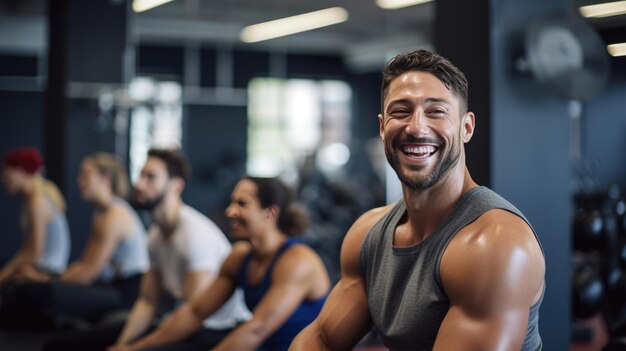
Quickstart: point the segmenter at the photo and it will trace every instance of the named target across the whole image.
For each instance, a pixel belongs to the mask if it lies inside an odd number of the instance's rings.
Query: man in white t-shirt
[[[231,245],[220,229],[203,214],[183,203],[181,196],[189,171],[189,167],[183,155],[176,150],[149,150],[148,157],[135,188],[135,199],[138,204],[152,212],[152,223],[149,229],[149,249],[151,268],[143,277],[141,290],[125,324],[112,325],[94,330],[58,337],[47,344],[44,350],[79,350],[89,345],[90,350],[104,350],[107,346],[128,344],[149,331],[158,315],[162,292],[167,293],[179,303],[190,300],[207,288],[218,274],[223,260],[227,257],[231,250]],[[250,318],[250,313],[244,304],[242,291],[237,291],[221,309],[203,322],[203,328],[195,334],[179,343],[160,346],[158,351],[169,350],[207,350],[216,344],[238,324]]]

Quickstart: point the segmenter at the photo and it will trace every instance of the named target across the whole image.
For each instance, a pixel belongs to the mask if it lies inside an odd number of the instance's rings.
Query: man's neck
[[[430,188],[426,189],[410,189],[403,185],[403,190],[404,198],[407,209],[407,214],[406,225],[404,235],[409,242],[418,243],[422,241],[439,227],[443,222],[452,212],[458,202],[466,191],[476,186],[465,167],[463,166],[458,169],[454,169],[447,177],[437,184]]]
[[[163,235],[166,240],[170,238],[173,234],[178,224],[180,216],[180,212],[183,204],[181,199],[173,199],[170,201],[163,201],[160,206],[155,209],[155,221],[159,227]]]

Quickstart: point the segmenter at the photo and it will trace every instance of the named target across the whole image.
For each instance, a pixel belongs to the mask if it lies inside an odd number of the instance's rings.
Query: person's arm
[[[96,280],[101,272],[106,263],[110,260],[117,245],[129,227],[129,216],[122,207],[112,207],[107,213],[103,214],[101,218],[95,219],[92,225],[92,233],[80,259],[70,264],[66,272],[61,275],[60,280],[65,282],[69,282],[81,284],[89,284]]]
[[[522,219],[502,210],[492,210],[483,215],[473,224],[460,231],[451,242],[441,261],[440,274],[443,286],[450,299],[450,307],[440,327],[433,350],[520,350],[526,334],[530,307],[541,295],[543,288],[545,267],[541,249],[531,230]]]
[[[0,271],[0,284],[3,283],[20,274],[22,269],[26,266],[36,266],[43,254],[45,244],[46,226],[50,218],[50,210],[43,195],[34,195],[26,204],[25,209],[26,221],[26,225],[23,242],[20,249]]]
[[[132,351],[155,347],[164,345],[179,341],[190,335],[201,327],[203,320],[216,311],[227,301],[234,292],[236,287],[236,273],[243,256],[248,249],[242,249],[241,245],[236,244],[222,266],[219,274],[208,289],[201,294],[177,308],[173,314],[161,323],[157,329],[148,335],[127,346],[120,346],[107,349],[110,351]]]
[[[252,313],[252,318],[239,326],[217,345],[213,350],[255,350],[270,336],[283,325],[305,298],[309,296],[316,287],[315,284],[320,282],[319,275],[317,258],[312,250],[307,247],[298,245],[291,248],[280,258],[272,274],[271,285],[268,290]]]
[[[345,350],[352,349],[365,335],[371,328],[372,323],[368,305],[363,276],[361,271],[359,256],[363,240],[372,226],[382,215],[388,211],[389,207],[369,211],[358,219],[348,232],[343,243],[341,253],[341,278],[329,295],[319,316],[295,338],[289,349],[294,351],[325,350]]]
[[[151,269],[143,275],[141,285],[139,297],[134,304],[122,331],[116,342],[117,345],[124,345],[134,340],[147,330],[153,319],[158,308],[159,300],[161,289],[160,275],[158,271]]]

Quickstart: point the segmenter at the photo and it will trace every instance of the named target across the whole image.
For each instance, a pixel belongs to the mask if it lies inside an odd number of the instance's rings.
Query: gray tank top
[[[113,201],[113,206],[121,206],[126,208],[133,216],[134,228],[130,236],[119,242],[109,262],[104,268],[100,276],[100,280],[106,282],[115,279],[121,279],[129,277],[136,274],[141,274],[148,270],[149,262],[147,247],[147,234],[142,222],[134,209],[122,198],[116,197]]]
[[[400,200],[395,207],[372,227],[364,240],[360,253],[360,264],[364,276],[370,312],[375,327],[387,348],[391,350],[431,350],[441,323],[449,308],[449,301],[440,280],[439,269],[441,258],[448,244],[457,232],[491,209],[504,209],[518,216],[528,222],[521,212],[504,199],[486,187],[475,187],[466,192],[456,206],[451,215],[447,217],[440,227],[422,242],[412,247],[393,247],[394,230],[406,211],[405,201]],[[538,327],[538,311],[544,296],[530,308],[527,332],[522,350],[526,351],[543,349]]]
[[[50,206],[52,213],[51,221],[46,225],[45,240],[43,254],[37,265],[38,268],[46,272],[58,274],[64,272],[68,263],[71,245],[70,238],[69,228],[65,214],[57,207],[53,200],[45,196],[47,201]],[[22,219],[22,226],[25,227],[25,218]]]

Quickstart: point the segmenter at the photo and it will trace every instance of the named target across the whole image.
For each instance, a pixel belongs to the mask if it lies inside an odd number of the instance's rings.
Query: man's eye
[[[395,110],[391,112],[390,115],[395,116],[400,116],[409,114],[409,111],[407,110]]]
[[[436,109],[429,111],[429,113],[434,114],[445,114],[446,112],[445,110],[439,109]]]

